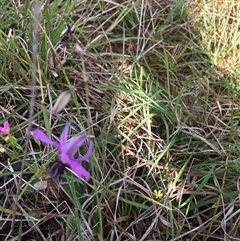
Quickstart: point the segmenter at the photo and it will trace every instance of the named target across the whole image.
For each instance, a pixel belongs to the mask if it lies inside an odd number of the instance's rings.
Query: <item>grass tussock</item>
[[[0,18],[0,81],[1,123],[8,119],[11,126],[11,138],[1,135],[0,150],[1,154],[0,183],[0,240],[129,240],[133,241],[162,240],[239,240],[239,131],[238,52],[239,4],[235,1],[209,1],[205,3],[198,1],[187,2],[183,1],[80,1],[59,0],[42,2],[37,35],[33,36],[34,20],[34,5],[32,1],[5,2],[1,3],[2,14]],[[50,177],[46,169],[49,163],[59,158],[56,150],[50,146],[44,145],[30,137],[30,142],[26,145],[30,107],[34,111],[32,129],[42,129],[56,140],[60,135],[66,122],[72,124],[71,137],[84,132],[94,139],[94,153],[84,166],[92,173],[90,182],[81,181],[67,169],[59,180]],[[33,108],[30,104],[32,85],[32,43],[35,38],[38,42],[36,93]],[[58,95],[74,86],[70,102],[56,117],[51,111]],[[25,157],[24,150],[28,153]]]

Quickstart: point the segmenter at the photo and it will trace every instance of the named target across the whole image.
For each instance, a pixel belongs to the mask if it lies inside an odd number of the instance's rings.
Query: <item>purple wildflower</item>
[[[44,143],[52,145],[60,152],[60,160],[55,161],[49,164],[48,169],[52,175],[59,176],[63,173],[66,166],[69,166],[76,175],[80,178],[82,178],[88,181],[90,177],[90,173],[82,166],[82,161],[86,161],[91,155],[93,150],[93,142],[90,140],[88,150],[85,155],[76,158],[74,157],[79,149],[87,139],[87,135],[79,135],[75,137],[68,141],[67,140],[70,124],[66,124],[61,134],[60,138],[60,142],[56,142],[49,138],[42,130],[37,130],[33,131],[34,138]]]
[[[6,121],[3,123],[3,127],[0,127],[0,134],[6,135],[9,131],[10,130],[10,126],[8,121]]]

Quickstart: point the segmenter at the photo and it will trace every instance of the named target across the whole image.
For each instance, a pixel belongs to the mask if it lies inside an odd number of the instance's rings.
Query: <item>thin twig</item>
[[[35,0],[33,3],[33,33],[32,54],[32,80],[31,97],[30,104],[29,117],[29,121],[26,135],[27,135],[25,148],[22,162],[20,175],[19,177],[19,181],[16,188],[17,188],[16,197],[14,205],[13,212],[11,227],[11,230],[6,238],[6,241],[8,238],[14,230],[17,206],[21,189],[22,182],[24,169],[25,167],[25,161],[27,156],[28,150],[28,145],[30,138],[30,132],[32,128],[32,122],[34,109],[35,97],[37,78],[37,66],[38,44],[38,39],[39,31],[41,6],[39,0]]]

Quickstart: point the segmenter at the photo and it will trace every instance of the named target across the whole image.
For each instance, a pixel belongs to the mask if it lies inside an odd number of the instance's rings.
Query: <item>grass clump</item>
[[[183,1],[142,1],[124,2],[98,1],[86,2],[60,0],[42,3],[38,34],[32,37],[34,22],[34,7],[30,1],[16,5],[10,3],[3,5],[7,15],[0,19],[0,52],[1,110],[2,122],[9,120],[11,127],[10,132],[21,148],[14,147],[9,140],[1,138],[0,206],[1,214],[1,240],[61,240],[223,240],[239,237],[238,225],[239,167],[239,121],[238,92],[236,88],[238,73],[232,66],[223,64],[237,48],[237,38],[236,31],[238,22],[231,13],[237,6],[235,0],[230,3],[211,1],[204,5],[196,1],[187,4]],[[35,37],[38,41],[37,78],[32,129],[42,129],[55,138],[62,130],[67,121],[72,124],[72,137],[81,132],[94,137],[95,151],[86,167],[91,173],[91,182],[80,180],[67,170],[59,181],[49,176],[46,171],[46,166],[58,157],[56,149],[41,145],[32,138],[26,147],[26,141],[31,92],[32,42]],[[60,93],[74,87],[69,104],[55,117],[51,110]],[[21,178],[21,190],[16,198],[16,192]],[[222,23],[225,16],[231,26]],[[26,148],[28,154],[25,158],[22,151]],[[26,164],[21,171],[22,161]],[[222,15],[217,13],[224,8]],[[11,13],[17,15],[13,20]]]

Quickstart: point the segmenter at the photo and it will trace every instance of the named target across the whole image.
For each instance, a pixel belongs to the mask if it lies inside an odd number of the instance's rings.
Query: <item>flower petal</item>
[[[7,133],[10,129],[10,126],[8,121],[5,121],[4,124],[4,128]]]
[[[87,160],[91,155],[93,151],[93,141],[90,140],[89,143],[89,147],[87,152],[84,156],[74,159],[74,160],[79,162],[83,161],[87,161]]]
[[[61,160],[64,164],[71,165],[69,164],[72,160],[69,156],[67,152],[67,149],[66,148],[62,148],[61,152],[60,153],[61,156]]]
[[[87,137],[86,135],[79,135],[73,138],[67,143],[67,147],[69,156],[73,157],[77,152],[80,146],[82,146],[85,141]]]
[[[0,133],[5,135],[6,133],[5,129],[3,128],[5,127],[0,127]]]
[[[52,145],[59,150],[60,150],[60,144],[52,140],[42,131],[40,130],[37,130],[33,131],[33,137],[38,140],[44,143]]]
[[[64,128],[61,134],[60,141],[60,145],[63,147],[68,147],[66,146],[67,144],[67,139],[70,125],[71,124],[67,123]]]
[[[82,178],[86,180],[87,182],[90,178],[90,174],[81,164],[81,163],[71,160],[73,161],[69,162],[70,167],[72,171],[76,174],[78,178]]]
[[[0,127],[0,133],[4,135],[8,133],[10,129],[10,126],[8,121],[6,121],[3,123],[3,127]]]

